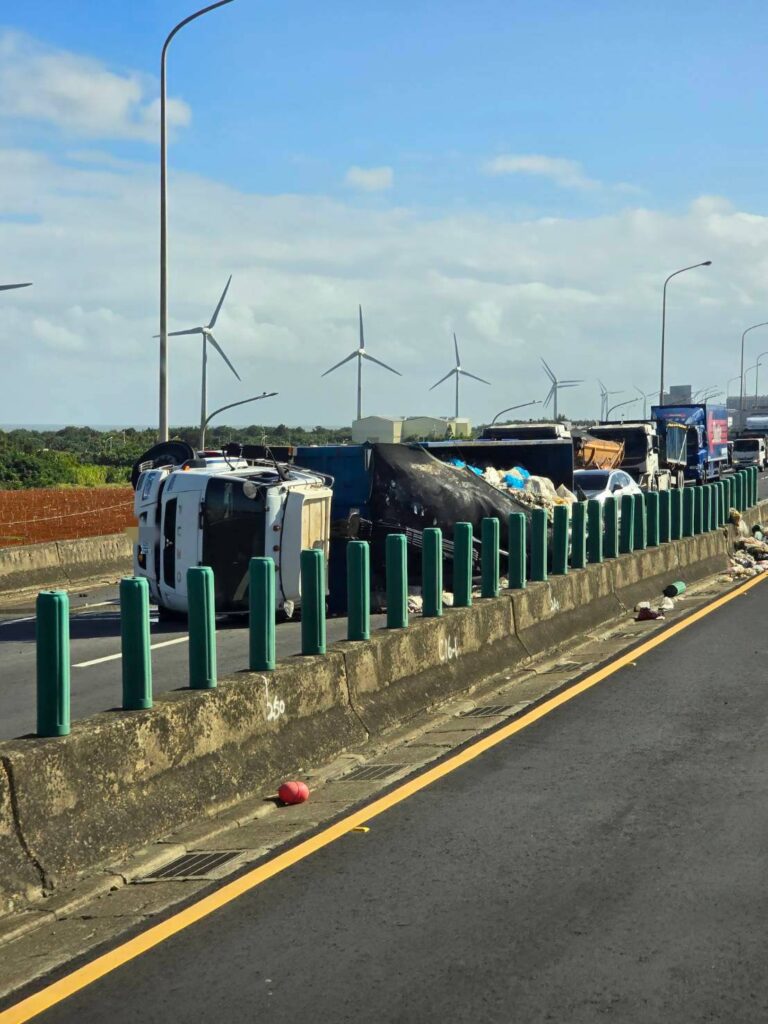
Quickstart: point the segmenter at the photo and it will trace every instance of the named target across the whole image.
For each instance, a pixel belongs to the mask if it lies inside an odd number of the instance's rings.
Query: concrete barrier
[[[105,536],[5,548],[0,548],[0,594],[19,590],[48,588],[76,583],[101,576],[119,576],[132,570],[132,545],[125,533]]]
[[[641,598],[654,599],[665,584],[675,579],[690,581],[725,568],[734,530],[730,528],[613,559],[460,609],[447,609],[443,619],[415,619],[407,629],[378,631],[370,641],[336,643],[325,657],[293,657],[265,675],[244,672],[225,680],[213,691],[177,691],[158,697],[151,711],[103,713],[75,724],[68,738],[24,739],[0,744],[0,895],[5,902],[44,893],[168,833],[212,808],[265,790],[283,776],[329,760],[350,746],[401,723],[495,673],[524,663],[530,655],[557,648],[615,619]],[[760,520],[760,510],[752,510],[746,519]]]

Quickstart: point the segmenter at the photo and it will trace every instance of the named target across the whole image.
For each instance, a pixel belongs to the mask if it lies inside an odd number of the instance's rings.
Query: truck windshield
[[[248,609],[248,571],[250,558],[264,555],[265,516],[264,491],[261,487],[255,498],[248,498],[243,491],[244,480],[212,476],[207,486],[201,512],[203,564],[211,567],[214,573],[216,606],[231,610]]]
[[[734,452],[739,453],[745,453],[754,454],[759,451],[759,439],[743,439],[735,442],[734,448]]]

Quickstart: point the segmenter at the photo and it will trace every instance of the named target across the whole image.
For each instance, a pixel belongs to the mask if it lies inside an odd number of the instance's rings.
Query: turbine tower
[[[353,359],[357,359],[357,419],[362,419],[362,361],[366,359],[401,377],[400,372],[369,354],[365,348],[363,320],[361,306],[359,306],[359,347],[339,362],[323,373],[322,377],[326,376]]]
[[[465,370],[461,366],[457,339],[454,331],[453,337],[455,350],[456,365],[452,369],[432,386],[429,390],[433,390],[451,376],[455,374],[455,418],[459,419],[459,381],[461,376],[466,376],[490,386],[490,382]]]
[[[601,380],[597,379],[600,386],[601,400],[601,407],[600,420],[607,420],[609,404],[609,398],[623,393],[622,391],[609,391]]]
[[[209,343],[216,349],[239,381],[241,378],[222,348],[213,335],[212,330],[215,325],[232,280],[231,274],[223,292],[208,324],[181,331],[169,332],[169,337],[183,336],[199,334],[202,336],[202,377],[201,396],[200,447],[204,447],[205,429],[207,417],[207,347]]]
[[[560,389],[577,386],[584,381],[574,379],[562,380],[558,380],[551,368],[541,356],[540,359],[551,382],[551,387],[544,401],[545,408],[552,402],[555,423],[558,421],[558,393]]]

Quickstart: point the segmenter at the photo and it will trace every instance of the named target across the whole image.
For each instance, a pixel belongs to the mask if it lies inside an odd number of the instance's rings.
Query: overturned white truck
[[[147,579],[161,618],[173,618],[187,612],[187,568],[203,565],[213,568],[217,613],[240,613],[248,611],[248,567],[252,556],[269,556],[276,566],[276,611],[288,614],[301,603],[300,554],[304,548],[322,548],[327,559],[330,534],[331,479],[323,474],[270,460],[229,459],[218,453],[199,459],[189,445],[174,442],[151,449],[134,468],[135,514],[138,521],[138,538],[134,548],[134,573]]]

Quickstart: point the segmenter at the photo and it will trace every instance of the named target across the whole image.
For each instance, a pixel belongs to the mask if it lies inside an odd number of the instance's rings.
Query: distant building
[[[686,405],[692,403],[692,385],[676,385],[670,386],[668,392],[665,392],[663,398],[663,405]]]
[[[359,444],[367,442],[378,443],[399,443],[403,436],[403,418],[376,416],[368,416],[354,421],[352,425],[352,443]]]
[[[471,436],[471,423],[467,418],[417,416],[406,418],[403,422],[402,437],[407,438],[414,437],[425,440],[440,440],[448,438],[465,438]]]

